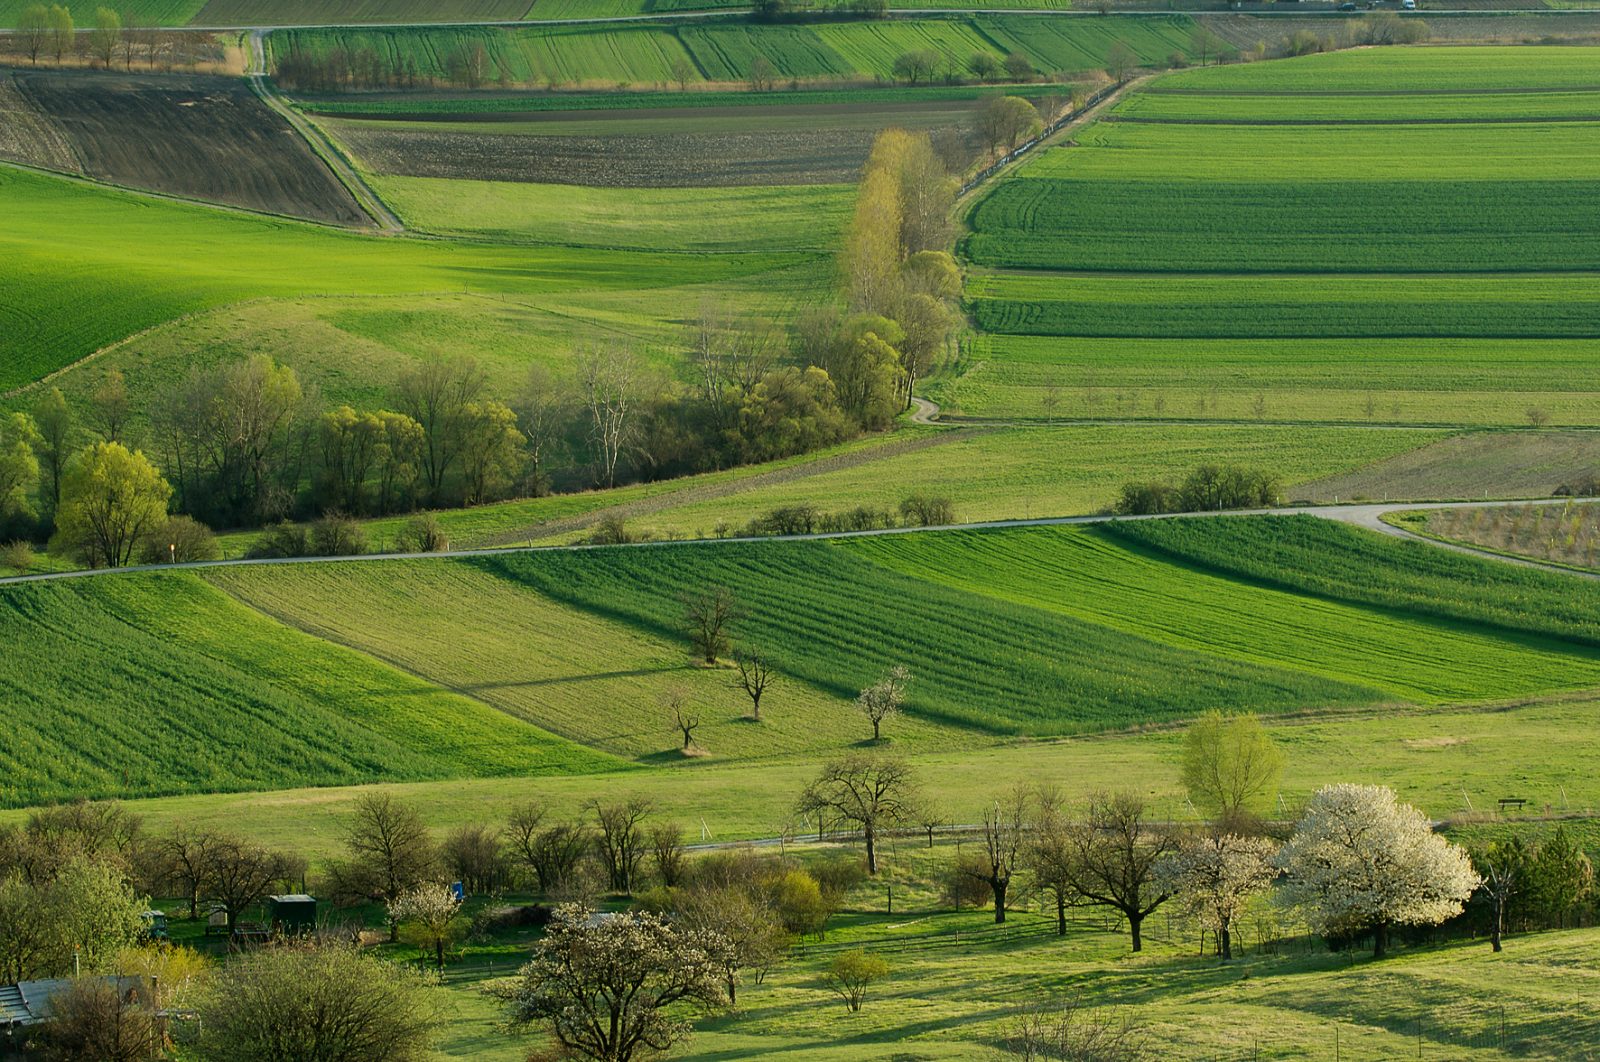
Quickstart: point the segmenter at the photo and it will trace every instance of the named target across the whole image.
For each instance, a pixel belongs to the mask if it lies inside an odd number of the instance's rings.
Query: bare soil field
[[[436,116],[378,120],[320,119],[326,128],[373,172],[390,175],[618,187],[676,187],[829,184],[856,180],[876,133],[893,124],[927,130],[947,152],[968,158],[976,154],[969,102],[888,106],[854,104],[748,108],[737,112],[683,108],[585,112]]]
[[[0,123],[0,154],[21,162],[78,173],[107,182],[238,207],[345,225],[370,225],[370,220],[304,140],[257,98],[243,80],[191,75],[132,75],[104,72],[15,70],[8,79],[14,106],[31,108],[33,119],[20,135],[14,135],[10,119]],[[6,147],[15,139],[15,155]]]
[[[37,110],[20,91],[9,72],[0,69],[0,159],[71,173],[81,172],[77,159],[61,130],[48,117]]]

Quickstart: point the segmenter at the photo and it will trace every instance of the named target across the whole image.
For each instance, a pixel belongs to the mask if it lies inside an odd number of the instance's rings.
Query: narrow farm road
[[[1450,543],[1446,543],[1387,524],[1381,518],[1386,514],[1462,507],[1495,508],[1526,504],[1600,502],[1600,498],[1555,498],[1477,502],[1429,502],[1300,506],[1271,509],[1212,511],[1133,516],[1093,515],[988,521],[927,527],[909,527],[809,534],[643,542],[620,545],[581,545],[480,548],[437,553],[386,553],[349,556],[242,559],[69,571],[0,578],[0,586],[113,576],[126,573],[195,570],[212,568],[366,562],[396,560],[434,560],[527,553],[630,549],[712,548],[720,545],[759,542],[815,541],[970,530],[1089,525],[1112,522],[1236,516],[1283,516],[1306,515],[1332,520],[1482,558],[1591,579],[1600,579],[1600,573],[1587,572]]]
[[[921,425],[931,425],[937,422],[940,414],[940,407],[935,403],[929,400],[915,396],[911,396],[910,400],[913,410],[909,419],[911,423]]]
[[[381,230],[390,235],[405,232],[405,226],[338,150],[322,133],[277,95],[268,79],[263,29],[249,31],[248,38],[251,55],[246,76],[253,90],[264,104],[284,118],[331,170]]]

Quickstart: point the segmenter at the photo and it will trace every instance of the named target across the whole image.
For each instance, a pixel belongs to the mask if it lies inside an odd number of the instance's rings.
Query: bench
[[[1515,810],[1519,811],[1523,809],[1527,802],[1526,798],[1501,798],[1498,800],[1499,808],[1502,813],[1508,810]]]

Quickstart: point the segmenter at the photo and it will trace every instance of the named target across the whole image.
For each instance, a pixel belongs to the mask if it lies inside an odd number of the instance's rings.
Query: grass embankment
[[[1040,417],[1113,415],[1131,416],[1491,425],[1594,423],[1594,393],[1576,367],[1596,355],[1592,278],[1600,253],[1582,222],[1599,181],[1600,121],[1600,105],[1595,48],[1553,54],[1506,48],[1365,49],[1261,64],[1189,70],[1164,76],[1120,104],[1109,119],[1040,154],[975,205],[964,250],[975,264],[1014,272],[974,272],[969,307],[987,336],[976,345],[961,376],[934,383],[929,393],[958,414]]]

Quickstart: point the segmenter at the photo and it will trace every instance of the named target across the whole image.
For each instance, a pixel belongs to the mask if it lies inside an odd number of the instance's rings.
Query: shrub
[[[1269,474],[1236,466],[1205,465],[1198,468],[1186,478],[1181,488],[1183,511],[1197,511],[1270,507],[1282,503],[1277,479]]]
[[[400,533],[396,540],[396,547],[400,552],[415,553],[431,553],[448,552],[450,548],[450,540],[438,518],[432,513],[424,513],[410,520]]]
[[[366,553],[366,536],[364,527],[352,517],[338,511],[331,511],[313,524],[311,531],[311,544],[315,554],[319,556],[351,556]]]
[[[147,535],[141,544],[139,558],[141,564],[187,563],[220,559],[221,551],[215,536],[207,526],[187,515],[173,515]]]
[[[36,559],[32,545],[26,541],[18,540],[0,546],[0,567],[11,569],[17,576],[26,575],[33,567]]]
[[[1147,515],[1180,511],[1182,504],[1181,494],[1176,487],[1160,483],[1126,483],[1122,488],[1113,511],[1120,515]]]
[[[811,534],[817,530],[821,515],[815,505],[799,504],[774,509],[754,520],[751,526],[752,533],[770,535],[788,535]]]
[[[886,978],[889,972],[888,964],[881,958],[858,948],[841,954],[833,960],[825,976],[825,981],[831,989],[843,999],[849,1011],[856,1012],[860,1010],[867,987]]]
[[[304,526],[287,521],[283,521],[266,529],[257,539],[247,552],[248,558],[257,559],[290,558],[308,556],[312,550],[309,532]]]
[[[636,541],[635,537],[630,533],[622,516],[617,514],[608,514],[601,519],[587,540],[590,545],[613,545],[626,544]]]
[[[900,503],[900,512],[908,523],[924,527],[948,525],[956,522],[952,503],[949,498],[920,495],[910,495]]]

